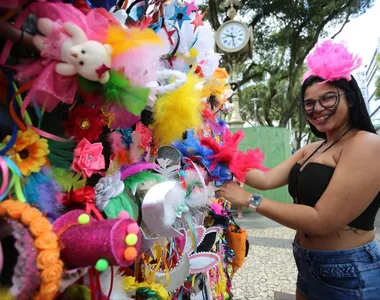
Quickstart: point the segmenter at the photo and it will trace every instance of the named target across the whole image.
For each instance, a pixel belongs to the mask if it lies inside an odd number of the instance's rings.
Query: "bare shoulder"
[[[306,145],[302,148],[300,150],[304,151],[304,155],[306,155],[311,152],[315,151],[317,148],[321,146],[321,145],[324,141],[322,140],[320,141],[314,142]]]
[[[355,150],[359,150],[360,148],[364,152],[380,151],[380,136],[376,134],[370,132],[364,131],[358,131],[355,135],[351,140],[349,144],[349,148]]]
[[[370,132],[362,131],[358,131],[354,136],[347,144],[347,145],[342,152],[342,155],[349,157],[353,159],[356,157],[360,157],[359,161],[363,163],[366,162],[370,165],[374,167],[380,167],[380,160],[378,159],[380,152],[380,137],[376,134]]]

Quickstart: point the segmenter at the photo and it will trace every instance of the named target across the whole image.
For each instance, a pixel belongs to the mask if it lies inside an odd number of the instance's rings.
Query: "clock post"
[[[243,126],[244,122],[241,117],[240,113],[237,80],[237,68],[240,63],[244,62],[247,58],[252,57],[252,50],[253,46],[252,41],[252,29],[247,27],[244,23],[234,20],[237,10],[241,4],[241,0],[226,0],[222,6],[227,9],[227,15],[226,22],[221,25],[217,31],[215,40],[216,42],[216,51],[224,54],[223,60],[230,66],[231,82],[236,85],[231,98],[233,107],[233,110],[229,121],[228,122],[231,128],[240,128]]]
[[[232,102],[233,108],[230,119],[229,118],[228,124],[229,124],[231,128],[240,128],[243,126],[244,122],[240,114],[240,109],[238,92],[237,88],[234,90],[231,98]],[[231,58],[231,78],[232,82],[237,82],[237,67],[236,58]]]

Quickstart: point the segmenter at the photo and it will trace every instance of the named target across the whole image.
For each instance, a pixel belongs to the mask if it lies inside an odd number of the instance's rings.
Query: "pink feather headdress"
[[[303,76],[302,83],[310,76],[318,76],[328,81],[338,80],[343,78],[350,82],[351,78],[351,72],[361,66],[362,60],[358,55],[354,55],[349,52],[345,44],[341,43],[336,43],[332,40],[326,40],[321,43],[316,45],[314,51],[306,56],[306,62],[309,69]]]

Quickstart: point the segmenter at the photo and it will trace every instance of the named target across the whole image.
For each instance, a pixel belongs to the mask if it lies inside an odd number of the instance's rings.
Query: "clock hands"
[[[232,37],[233,43],[233,44],[236,48],[235,37],[235,35],[231,34],[227,36]]]

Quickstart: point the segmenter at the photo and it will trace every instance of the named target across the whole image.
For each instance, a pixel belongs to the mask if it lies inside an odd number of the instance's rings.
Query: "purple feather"
[[[146,170],[155,169],[159,167],[159,165],[153,163],[139,162],[126,167],[121,169],[121,180],[123,180],[131,176]]]

